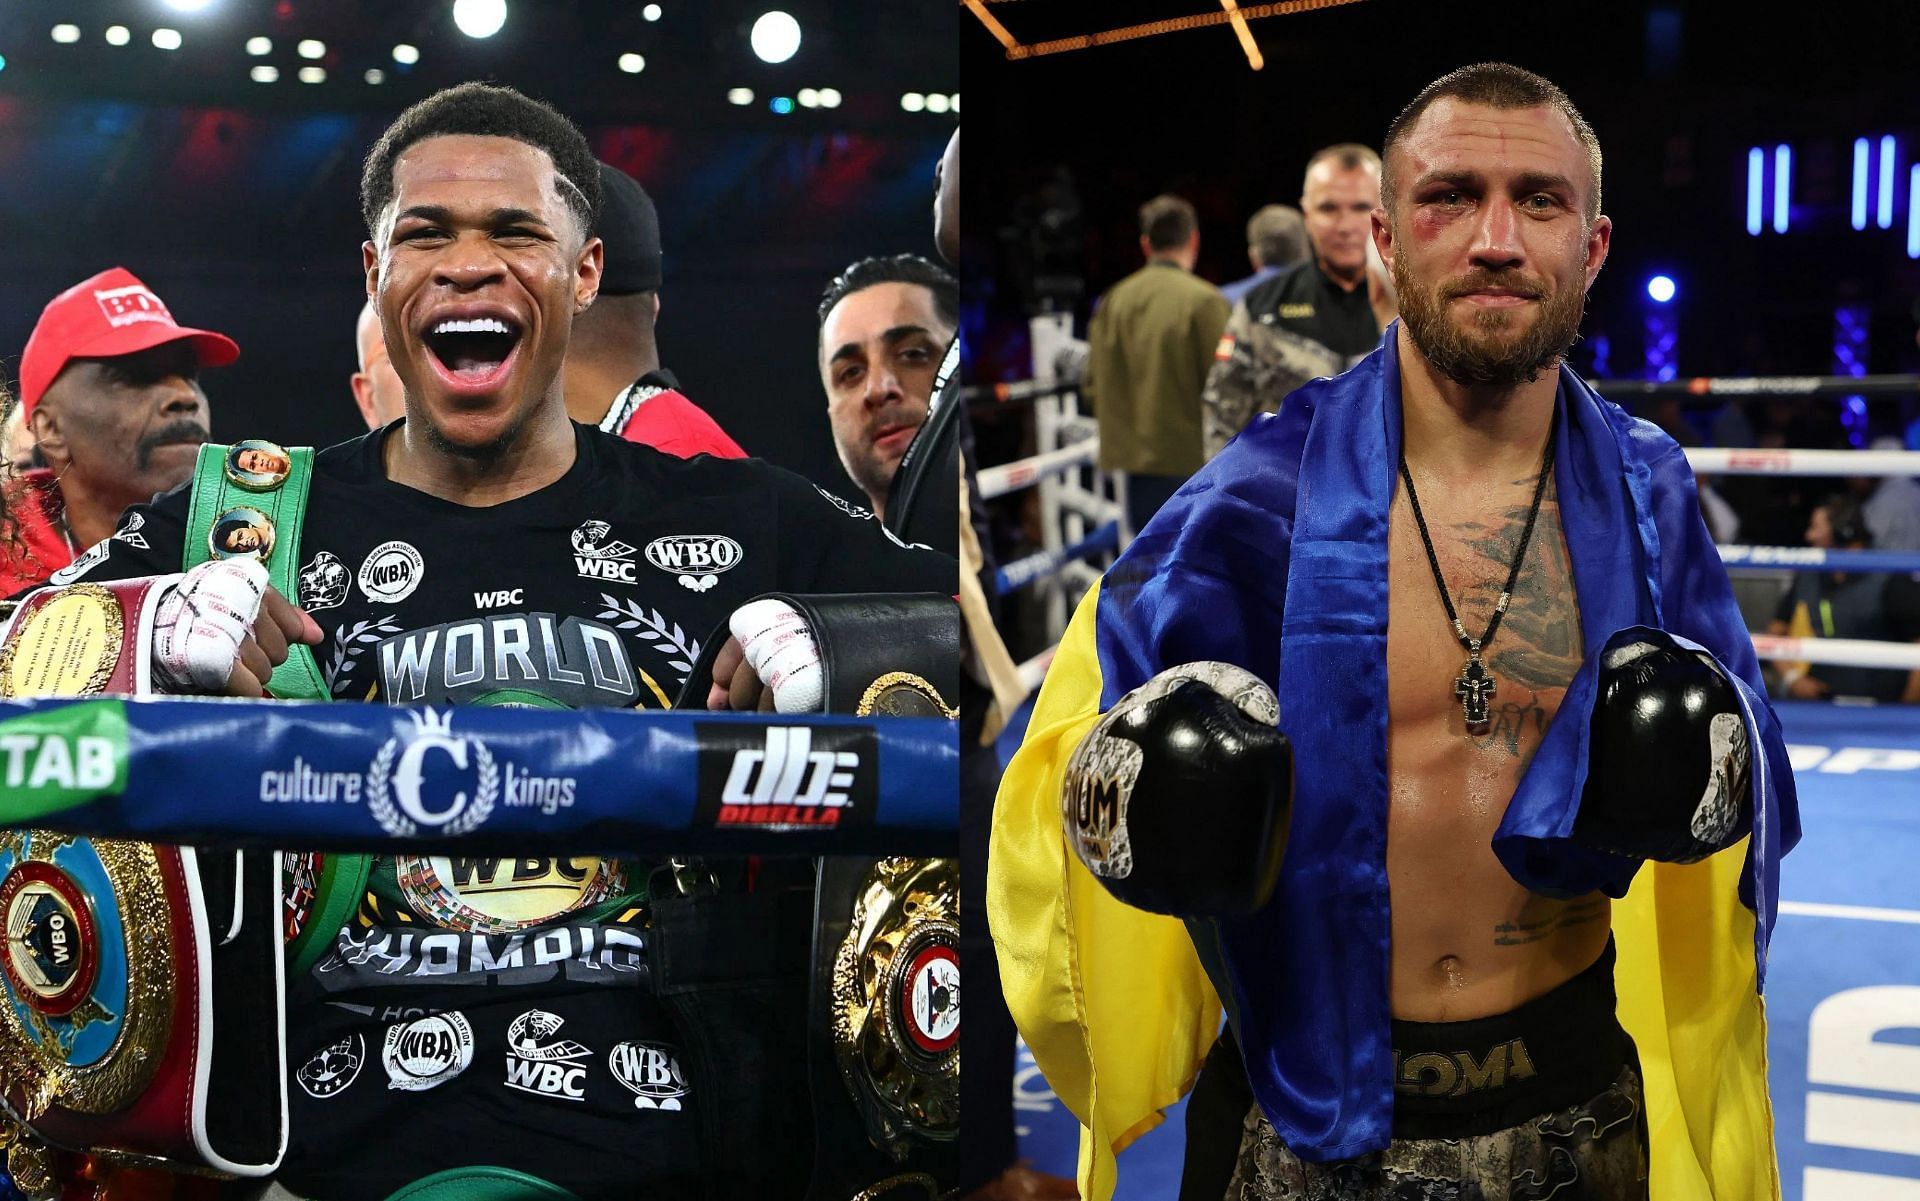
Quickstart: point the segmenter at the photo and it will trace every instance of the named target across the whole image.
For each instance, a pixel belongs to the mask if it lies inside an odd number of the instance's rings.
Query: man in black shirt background
[[[1377,153],[1362,144],[1342,143],[1315,152],[1306,167],[1300,204],[1313,253],[1306,261],[1252,288],[1234,309],[1205,385],[1205,449],[1209,459],[1258,412],[1275,412],[1284,396],[1309,378],[1334,374],[1373,349],[1396,313],[1391,285],[1383,267],[1369,258],[1371,214],[1380,204],[1380,161]]]

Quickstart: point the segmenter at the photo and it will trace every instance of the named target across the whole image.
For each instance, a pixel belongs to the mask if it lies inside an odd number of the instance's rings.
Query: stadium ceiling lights
[[[392,58],[398,64],[405,66],[415,65],[420,59],[420,51],[414,45],[402,43],[394,46],[392,50]]]
[[[211,6],[212,0],[164,0],[165,6],[176,13],[185,14],[196,14],[202,12]]]
[[[151,36],[152,44],[157,48],[170,51],[180,49],[183,43],[182,35],[178,31],[164,27],[155,29]]]
[[[108,26],[104,33],[104,38],[111,46],[124,46],[130,43],[131,37],[130,29],[123,25]]]
[[[618,61],[619,69],[630,74],[637,74],[645,69],[646,63],[645,57],[637,53],[628,52],[620,55]]]
[[[774,10],[762,14],[751,27],[748,41],[756,56],[766,63],[775,64],[786,62],[796,54],[801,42],[801,27],[795,18],[784,11]]]
[[[81,31],[77,25],[63,23],[52,26],[51,37],[54,42],[60,44],[70,44],[77,43],[81,37]]]
[[[507,18],[507,0],[455,0],[453,7],[453,19],[460,32],[478,40],[496,35],[504,25]]]

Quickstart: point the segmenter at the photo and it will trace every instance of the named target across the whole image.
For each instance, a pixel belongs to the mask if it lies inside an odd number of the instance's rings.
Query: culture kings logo
[[[700,758],[696,819],[718,827],[788,830],[838,828],[847,824],[870,824],[877,801],[877,743],[872,729],[840,726],[764,726],[756,724],[695,723]]]
[[[387,740],[373,762],[367,774],[368,810],[388,833],[398,837],[411,837],[423,826],[451,837],[471,832],[489,817],[498,795],[500,775],[493,756],[481,740],[451,732],[452,715],[428,710],[408,715],[414,727],[409,736]],[[426,785],[428,756],[444,757],[455,769],[465,770],[473,764],[472,788],[430,797]]]

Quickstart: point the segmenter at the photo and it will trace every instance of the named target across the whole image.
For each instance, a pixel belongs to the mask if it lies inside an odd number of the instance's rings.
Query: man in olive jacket
[[[1089,327],[1090,353],[1082,389],[1093,405],[1100,428],[1100,468],[1127,472],[1128,526],[1136,532],[1182,482],[1202,465],[1201,394],[1231,308],[1216,287],[1192,274],[1200,243],[1194,206],[1179,197],[1161,195],[1140,209],[1141,245],[1147,264],[1112,287],[1098,304]]]

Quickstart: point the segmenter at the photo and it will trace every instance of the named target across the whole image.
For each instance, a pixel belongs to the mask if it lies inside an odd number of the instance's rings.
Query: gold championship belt
[[[957,1137],[959,1122],[959,1065],[960,981],[957,860],[888,858],[877,861],[868,873],[832,968],[833,1039],[840,1072],[864,1120],[870,1142],[902,1160],[912,1140],[947,1142]]]
[[[110,1162],[261,1176],[277,1165],[286,1141],[278,876],[267,853],[220,853],[30,829],[0,830],[0,1105],[20,1129],[8,1140],[8,1170],[30,1198],[58,1196],[49,1146],[85,1153]],[[22,602],[0,636],[0,699],[140,695],[151,691],[148,655],[157,596],[176,576],[42,589]],[[89,737],[58,734],[56,720],[91,707],[73,706],[6,719],[46,726],[24,781],[8,777],[0,787],[36,784],[45,773],[84,790],[112,776],[113,766],[95,763]],[[272,1031],[271,1045],[238,1045],[221,1034],[227,1013],[244,1014],[237,1028]],[[65,777],[46,765],[56,758],[66,761]]]

